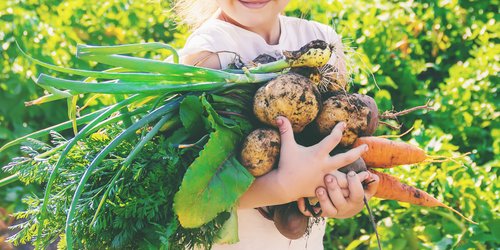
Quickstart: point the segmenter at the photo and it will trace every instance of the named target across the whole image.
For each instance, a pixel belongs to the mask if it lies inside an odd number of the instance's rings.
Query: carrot
[[[410,144],[403,142],[394,141],[384,138],[369,136],[371,137],[359,137],[352,146],[355,147],[366,143],[370,149],[362,155],[362,157],[368,167],[377,168],[388,168],[397,165],[401,165],[417,163],[421,162],[427,159],[427,156],[424,150]]]
[[[451,207],[441,202],[426,192],[419,189],[400,182],[397,178],[387,174],[373,170],[374,169],[369,169],[370,172],[378,176],[380,180],[379,185],[376,192],[374,196],[379,198],[399,201],[421,206],[432,207],[443,207],[448,209],[454,212],[466,220],[472,223],[477,224],[477,223],[467,218],[459,212]]]

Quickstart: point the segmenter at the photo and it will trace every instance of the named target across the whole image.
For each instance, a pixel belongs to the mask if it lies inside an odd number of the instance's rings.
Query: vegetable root
[[[380,180],[378,188],[374,196],[379,198],[399,201],[421,206],[432,207],[443,207],[448,209],[459,215],[459,216],[472,223],[477,224],[477,223],[466,217],[459,212],[453,208],[441,202],[426,192],[419,189],[400,182],[397,178],[387,174],[373,170],[374,169],[369,169],[370,172],[378,176]]]
[[[366,143],[370,149],[362,155],[362,157],[368,167],[379,168],[388,168],[397,165],[412,164],[425,161],[428,157],[424,150],[410,144],[403,142],[393,141],[385,138],[375,137],[359,137],[354,143],[353,148]]]

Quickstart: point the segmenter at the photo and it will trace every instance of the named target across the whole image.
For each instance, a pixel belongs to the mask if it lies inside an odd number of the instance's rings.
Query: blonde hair
[[[173,9],[180,19],[180,23],[187,25],[191,30],[197,28],[204,22],[213,16],[217,11],[219,7],[216,0],[176,0]]]

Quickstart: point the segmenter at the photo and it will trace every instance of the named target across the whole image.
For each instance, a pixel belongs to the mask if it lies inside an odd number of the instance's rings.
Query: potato
[[[254,102],[253,107],[254,113],[259,120],[264,123],[272,126],[277,127],[275,119],[279,116],[287,117],[290,121],[294,132],[297,133],[302,131],[306,125],[310,123],[314,120],[320,109],[321,105],[320,93],[308,78],[294,73],[288,73],[279,76],[258,89],[254,97]]]
[[[363,132],[362,136],[370,136],[374,134],[379,124],[379,112],[378,107],[374,99],[371,97],[367,95],[359,94],[354,94],[352,95],[359,99],[364,103],[365,103],[370,110],[370,112],[368,116],[368,121],[367,129]]]
[[[240,155],[240,163],[254,176],[261,176],[272,170],[278,162],[280,150],[280,135],[278,131],[274,129],[256,129],[249,134],[244,141]]]
[[[366,104],[352,95],[340,92],[338,92],[323,102],[323,107],[316,120],[316,124],[321,135],[328,135],[335,126],[338,123],[342,121],[346,122],[347,126],[343,134],[340,145],[345,146],[351,146],[358,137],[365,134],[368,126],[368,117],[370,113],[370,110]]]

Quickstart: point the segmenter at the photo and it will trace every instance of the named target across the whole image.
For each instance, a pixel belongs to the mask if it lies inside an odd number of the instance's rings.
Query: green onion
[[[120,80],[116,81],[95,83],[88,83],[81,81],[76,81],[63,79],[41,74],[37,80],[36,83],[43,86],[48,86],[58,88],[63,88],[71,91],[76,94],[93,93],[116,94],[124,94],[145,93],[149,94],[166,93],[174,93],[190,91],[205,91],[233,85],[231,83],[221,82],[188,83],[186,84],[171,84],[160,82],[133,82]]]

